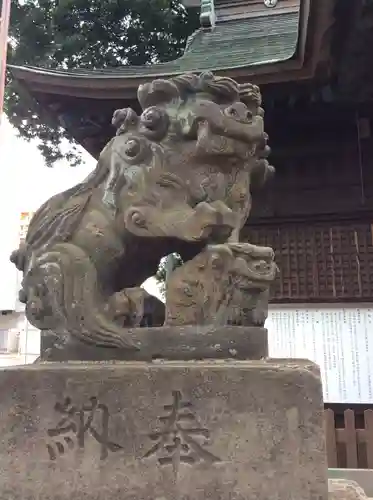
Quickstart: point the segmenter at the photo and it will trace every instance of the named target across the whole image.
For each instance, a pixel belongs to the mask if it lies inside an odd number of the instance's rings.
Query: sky
[[[18,137],[15,129],[5,120],[1,128],[0,141],[0,163],[2,167],[0,171],[0,186],[4,187],[3,183],[14,186],[17,191],[9,190],[2,192],[0,203],[8,205],[9,203],[15,206],[21,211],[32,211],[38,208],[46,199],[55,194],[70,187],[84,179],[95,166],[95,160],[83,148],[79,149],[83,159],[83,164],[78,167],[70,167],[66,161],[60,161],[52,168],[47,167],[38,149],[35,141],[28,142]]]
[[[52,168],[47,167],[37,147],[36,141],[29,142],[18,137],[17,132],[4,117],[2,121],[0,132],[0,230],[1,237],[0,252],[0,309],[4,308],[2,304],[6,301],[12,301],[14,292],[12,284],[16,275],[15,267],[9,263],[9,256],[12,250],[18,246],[20,216],[21,212],[35,211],[42,203],[52,196],[75,185],[86,177],[95,166],[95,159],[82,148],[78,149],[82,157],[83,163],[77,167],[72,167],[65,161],[60,161]],[[150,293],[160,296],[154,280],[148,280],[145,287]]]

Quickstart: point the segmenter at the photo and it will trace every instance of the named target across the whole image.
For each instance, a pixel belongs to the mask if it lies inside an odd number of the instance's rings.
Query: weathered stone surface
[[[128,360],[151,361],[155,359],[177,360],[208,359],[223,359],[232,358],[237,359],[258,360],[268,356],[268,337],[266,328],[230,326],[220,328],[208,326],[191,326],[187,327],[180,327],[140,328],[128,329],[128,333],[132,339],[136,350],[109,348],[102,348],[70,340],[63,344],[61,337],[50,333],[42,336],[41,360],[58,361],[78,360],[87,361]]]
[[[347,480],[339,479],[340,480],[333,479],[329,479],[329,493],[330,491],[329,500],[368,500],[368,498],[363,490],[356,482]]]
[[[259,87],[247,83],[241,87],[233,79],[206,74],[176,76],[168,81],[161,79],[139,86],[138,99],[143,112],[140,117],[132,108],[115,111],[112,123],[118,132],[101,152],[96,169],[80,184],[51,198],[38,209],[30,223],[25,241],[11,256],[11,260],[24,275],[19,299],[25,303],[27,319],[40,330],[52,330],[62,337],[68,336],[92,345],[131,350],[134,346],[127,328],[143,326],[146,309],[154,300],[139,285],[156,273],[161,257],[174,252],[180,253],[187,266],[173,278],[166,290],[167,313],[166,325],[226,325],[263,326],[267,315],[268,290],[277,273],[272,249],[239,243],[239,233],[251,211],[251,189],[253,185],[261,186],[274,171],[267,161],[269,150]]]
[[[202,500],[209,498],[216,500],[324,500],[328,499],[326,458],[323,431],[323,410],[320,377],[316,366],[306,361],[286,362],[273,360],[259,362],[242,361],[160,362],[151,364],[138,362],[114,363],[49,363],[5,369],[0,372],[0,382],[2,389],[0,431],[0,499],[5,500],[176,500]]]

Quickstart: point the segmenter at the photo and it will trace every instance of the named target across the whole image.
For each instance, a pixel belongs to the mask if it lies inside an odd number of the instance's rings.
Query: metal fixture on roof
[[[203,28],[207,28],[209,29],[214,28],[216,20],[214,0],[201,0],[200,23],[202,27]]]
[[[279,0],[264,0],[264,5],[269,8],[273,8],[277,5],[278,1]]]

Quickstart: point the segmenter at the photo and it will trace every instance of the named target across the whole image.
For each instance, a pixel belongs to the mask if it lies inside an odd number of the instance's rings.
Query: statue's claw
[[[208,239],[217,242],[223,242],[227,240],[232,232],[237,226],[238,222],[238,218],[237,214],[227,207],[224,202],[216,201],[211,203],[203,202],[199,203],[195,208],[195,216],[197,221],[196,226],[200,226],[200,232],[199,237],[194,239]]]

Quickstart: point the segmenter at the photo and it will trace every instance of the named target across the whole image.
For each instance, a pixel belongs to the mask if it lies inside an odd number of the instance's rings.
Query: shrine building
[[[41,116],[57,120],[71,136],[96,158],[115,131],[110,125],[113,112],[118,108],[131,107],[139,111],[136,93],[139,85],[159,77],[171,77],[180,73],[209,71],[236,79],[241,84],[252,82],[260,85],[266,114],[266,126],[272,150],[270,160],[276,169],[276,176],[265,189],[253,194],[253,211],[240,239],[274,248],[281,273],[273,291],[272,304],[370,304],[373,300],[373,151],[372,128],[373,106],[373,65],[370,60],[373,43],[373,0],[184,0],[186,7],[200,9],[200,27],[189,39],[183,56],[171,62],[151,65],[89,70],[56,70],[32,67],[14,67],[10,69],[25,95],[37,104]],[[370,459],[373,468],[373,450],[356,454],[338,455],[335,442],[328,444],[330,466],[366,467]],[[343,422],[345,408],[333,407],[335,421],[330,422],[328,439]],[[363,426],[364,411],[354,407],[357,426]]]

